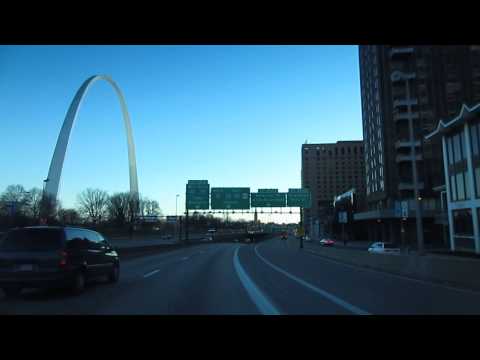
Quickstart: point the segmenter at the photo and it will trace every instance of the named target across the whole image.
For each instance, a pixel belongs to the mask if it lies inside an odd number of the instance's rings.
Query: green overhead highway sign
[[[259,188],[259,193],[251,193],[251,208],[258,207],[286,207],[286,193],[270,192],[261,192]]]
[[[309,189],[306,189],[303,188],[299,189],[289,189],[287,195],[287,206],[292,207],[310,208],[311,206],[311,195]]]
[[[250,209],[250,187],[226,188],[211,188],[211,209]]]
[[[186,209],[191,209],[195,210],[202,209],[209,209],[209,199],[210,185],[208,184],[208,180],[189,180],[186,186]]]
[[[258,193],[278,193],[278,189],[258,189]]]

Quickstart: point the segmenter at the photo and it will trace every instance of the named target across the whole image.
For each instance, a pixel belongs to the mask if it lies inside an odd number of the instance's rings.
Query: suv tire
[[[73,282],[71,288],[72,292],[76,295],[78,295],[82,293],[84,291],[85,287],[85,283],[86,281],[85,276],[83,272],[79,271],[74,277]]]
[[[120,274],[120,268],[119,264],[114,264],[114,265],[111,271],[108,276],[108,282],[110,283],[114,283],[118,282]]]

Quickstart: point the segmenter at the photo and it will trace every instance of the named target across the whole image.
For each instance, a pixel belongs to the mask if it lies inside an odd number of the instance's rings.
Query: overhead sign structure
[[[311,194],[309,190],[309,189],[304,188],[300,188],[298,189],[289,189],[287,195],[287,206],[292,207],[310,208],[311,206]]]
[[[209,199],[210,185],[208,184],[208,180],[189,180],[186,186],[186,209],[191,210],[209,209]]]
[[[211,209],[250,209],[250,187],[235,187],[213,188],[212,186],[211,193]]]
[[[251,193],[251,208],[262,207],[286,207],[286,193],[278,193],[278,189],[259,189],[257,193]],[[276,190],[274,191],[260,191],[262,190]]]

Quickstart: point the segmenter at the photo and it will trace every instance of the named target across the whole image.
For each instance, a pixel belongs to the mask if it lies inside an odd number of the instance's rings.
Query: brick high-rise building
[[[364,45],[359,47],[363,132],[365,148],[366,191],[368,210],[355,216],[355,220],[368,222],[369,239],[373,241],[391,241],[398,242],[408,239],[415,239],[413,175],[413,163],[418,170],[418,185],[423,211],[425,238],[427,243],[442,239],[441,223],[437,214],[441,211],[440,198],[444,183],[441,141],[424,142],[424,136],[433,130],[440,119],[449,118],[458,113],[463,103],[470,105],[480,102],[480,46],[409,46]],[[406,228],[405,237],[401,239],[400,225],[402,220],[398,206],[402,200],[409,202],[409,214],[404,223]],[[410,137],[410,125],[413,131],[413,138]]]
[[[362,195],[365,191],[365,174],[363,141],[339,141],[335,143],[313,144],[302,144],[302,187],[310,189],[312,198],[312,205],[310,209],[305,209],[305,213],[304,221],[306,230],[315,237],[319,227],[321,232],[325,231],[325,226],[330,222],[333,214],[333,203],[335,196],[354,188]]]

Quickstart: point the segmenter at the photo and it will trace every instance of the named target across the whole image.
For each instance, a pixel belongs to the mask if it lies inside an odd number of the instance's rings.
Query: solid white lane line
[[[158,269],[156,270],[154,270],[144,275],[144,278],[147,278],[159,272],[160,270]]]
[[[248,275],[243,268],[239,260],[238,252],[240,247],[237,247],[234,254],[233,261],[234,267],[239,278],[243,286],[247,292],[249,296],[261,314],[266,315],[280,315],[280,313],[267,297],[256,285],[253,281]]]
[[[273,264],[262,256],[257,249],[258,245],[256,245],[254,249],[257,256],[265,263],[274,269],[291,279],[326,298],[332,302],[357,315],[372,315],[366,311],[347,302],[332,294],[309,283],[295,276]]]

